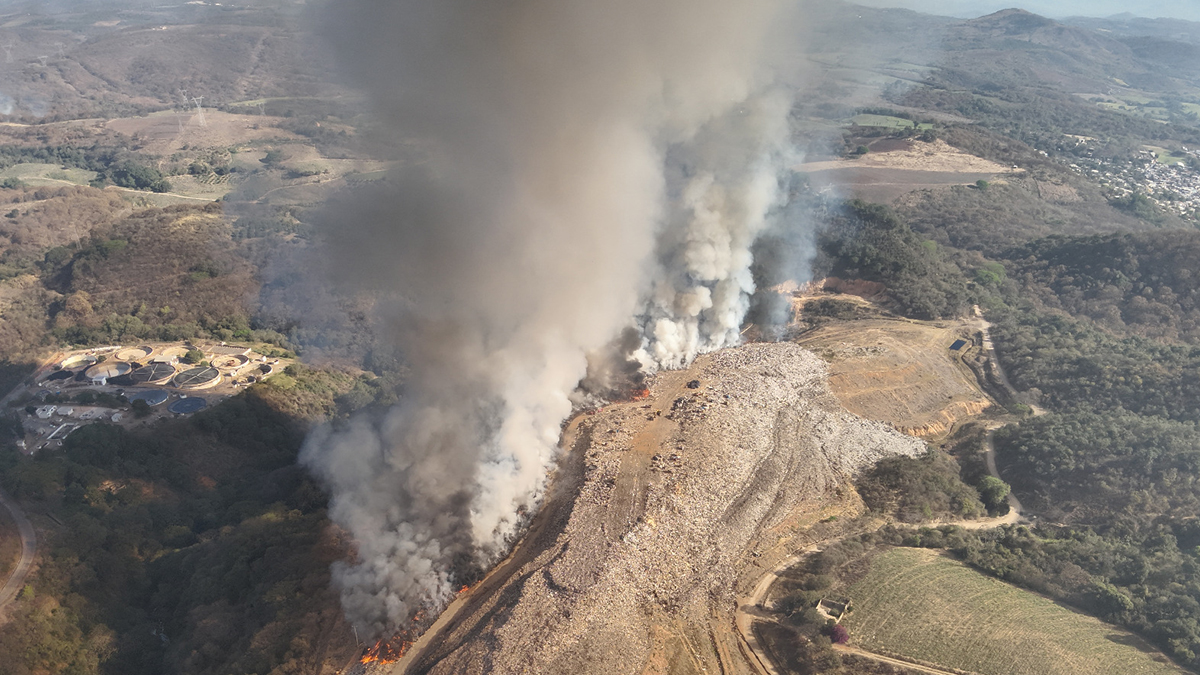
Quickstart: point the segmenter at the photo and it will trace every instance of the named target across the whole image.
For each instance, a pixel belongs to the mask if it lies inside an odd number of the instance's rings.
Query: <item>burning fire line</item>
[[[407,652],[415,642],[415,637],[413,630],[403,630],[390,638],[382,639],[366,650],[360,660],[361,664],[389,664],[397,662],[404,657]],[[412,617],[411,622],[416,628],[424,620],[426,615],[425,610],[420,610]],[[470,586],[464,585],[456,593],[456,597],[460,596],[470,590]]]

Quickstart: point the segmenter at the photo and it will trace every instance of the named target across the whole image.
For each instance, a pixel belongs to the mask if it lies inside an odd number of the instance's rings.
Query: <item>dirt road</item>
[[[740,634],[756,658],[756,663],[766,675],[779,675],[774,665],[758,646],[752,627],[755,618],[767,618],[763,602],[771,587],[783,572],[820,547],[814,544],[781,561],[776,567],[761,578],[749,595],[739,598],[736,613],[736,624]],[[951,525],[971,530],[989,529],[1028,521],[1023,514],[1023,506],[1011,492],[1008,496],[1009,513],[1000,517],[972,520],[927,522],[921,526],[937,527]],[[885,663],[936,675],[950,675],[949,671],[913,664],[853,647],[839,645],[838,650]],[[983,347],[999,379],[1012,395],[1016,394],[996,359],[989,332],[990,326],[976,306],[975,311],[983,338]],[[996,465],[993,438],[995,429],[1004,425],[998,424],[988,430],[985,459],[987,468],[992,477],[1000,478]],[[1035,407],[1034,415],[1044,414],[1044,410]]]
[[[8,606],[20,591],[31,568],[36,551],[36,532],[22,510],[4,491],[0,490],[0,502],[10,513],[19,530],[22,546],[20,559],[11,576],[0,590],[0,618],[6,617]]]
[[[999,475],[995,460],[995,451],[993,439],[994,434],[994,430],[991,430],[987,433],[985,459],[987,468],[991,476],[1003,480]],[[1010,509],[1010,515],[1015,515],[1019,521],[1023,508],[1019,500],[1010,490],[1007,499]]]
[[[760,649],[752,629],[752,624],[756,618],[770,619],[763,602],[769,591],[781,574],[807,556],[833,541],[826,541],[803,549],[783,560],[773,569],[762,577],[747,596],[739,597],[735,620],[739,633],[755,657],[754,663],[764,675],[782,675]],[[1019,503],[1013,497],[1010,501],[1010,512],[1004,516],[984,519],[923,523],[922,526],[936,527],[951,525],[973,530],[993,528],[1020,522],[1022,518]],[[937,675],[951,675],[948,671],[944,671],[909,663],[853,647],[839,646],[840,650],[879,661]],[[885,525],[885,521],[879,521],[879,527]]]
[[[870,652],[854,647],[846,645],[834,645],[835,650],[842,653],[854,655],[910,670],[925,673],[932,675],[959,675],[951,671],[943,670],[881,655]]]

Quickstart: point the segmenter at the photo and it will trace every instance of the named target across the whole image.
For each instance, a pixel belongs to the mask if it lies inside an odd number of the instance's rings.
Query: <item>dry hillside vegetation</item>
[[[93,230],[112,221],[116,217],[129,209],[129,205],[117,193],[89,187],[46,188],[0,191],[0,255],[34,256],[47,249],[67,244],[89,236]]]
[[[137,313],[143,305],[163,316],[172,315],[175,320],[193,321],[205,318],[214,319],[243,314],[246,297],[255,287],[248,264],[231,253],[229,227],[216,210],[181,207],[142,211],[116,224],[109,230],[98,236],[65,267],[59,277],[61,291],[67,294],[86,294],[88,303],[95,312]]]
[[[872,143],[872,151],[857,157],[811,162],[800,165],[795,170],[808,174],[815,185],[833,185],[837,192],[882,203],[887,203],[914,191],[960,185],[972,185],[981,180],[991,181],[1002,175],[1013,175],[1011,167],[964,152],[941,140],[932,141],[883,139]],[[873,151],[877,147],[883,148],[878,152]]]
[[[752,673],[732,620],[738,597],[811,536],[813,524],[833,513],[859,512],[861,506],[846,483],[856,472],[884,456],[920,454],[923,443],[845,412],[830,394],[822,361],[793,343],[750,345],[703,356],[687,371],[662,372],[652,379],[650,399],[614,405],[572,421],[563,440],[569,451],[545,506],[517,550],[447,614],[395,672],[432,673]]]
[[[1009,172],[1011,168],[993,161],[966,153],[941,140],[926,142],[918,140],[906,140],[895,142],[885,150],[877,152],[869,152],[858,157],[844,159],[804,163],[797,168],[802,171],[817,171],[848,167],[890,169],[952,173],[987,174],[1001,174]]]
[[[992,406],[992,402],[979,390],[973,372],[962,363],[960,355],[978,350],[969,342],[973,327],[966,321],[920,322],[911,320],[875,318],[825,323],[798,338],[799,343],[828,361],[830,388],[841,404],[852,413],[892,425],[904,433],[929,438],[943,437],[955,424],[980,413]],[[965,337],[969,343],[959,352],[950,351],[951,343]]]

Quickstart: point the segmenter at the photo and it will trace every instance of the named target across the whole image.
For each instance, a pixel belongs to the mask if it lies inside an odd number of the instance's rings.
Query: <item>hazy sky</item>
[[[958,16],[979,16],[1006,8],[1017,7],[1046,16],[1057,18],[1068,16],[1107,16],[1127,12],[1144,17],[1172,17],[1200,21],[1200,0],[1007,0],[899,0],[851,0],[859,4],[876,7],[903,7],[934,14]]]

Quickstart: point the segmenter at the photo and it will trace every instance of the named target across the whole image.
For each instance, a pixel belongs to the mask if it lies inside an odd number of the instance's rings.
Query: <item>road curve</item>
[[[5,584],[0,590],[0,618],[5,618],[8,607],[23,587],[25,579],[31,569],[36,550],[36,533],[32,525],[18,505],[4,491],[0,489],[0,504],[8,510],[17,526],[21,540],[21,557],[16,567]]]

